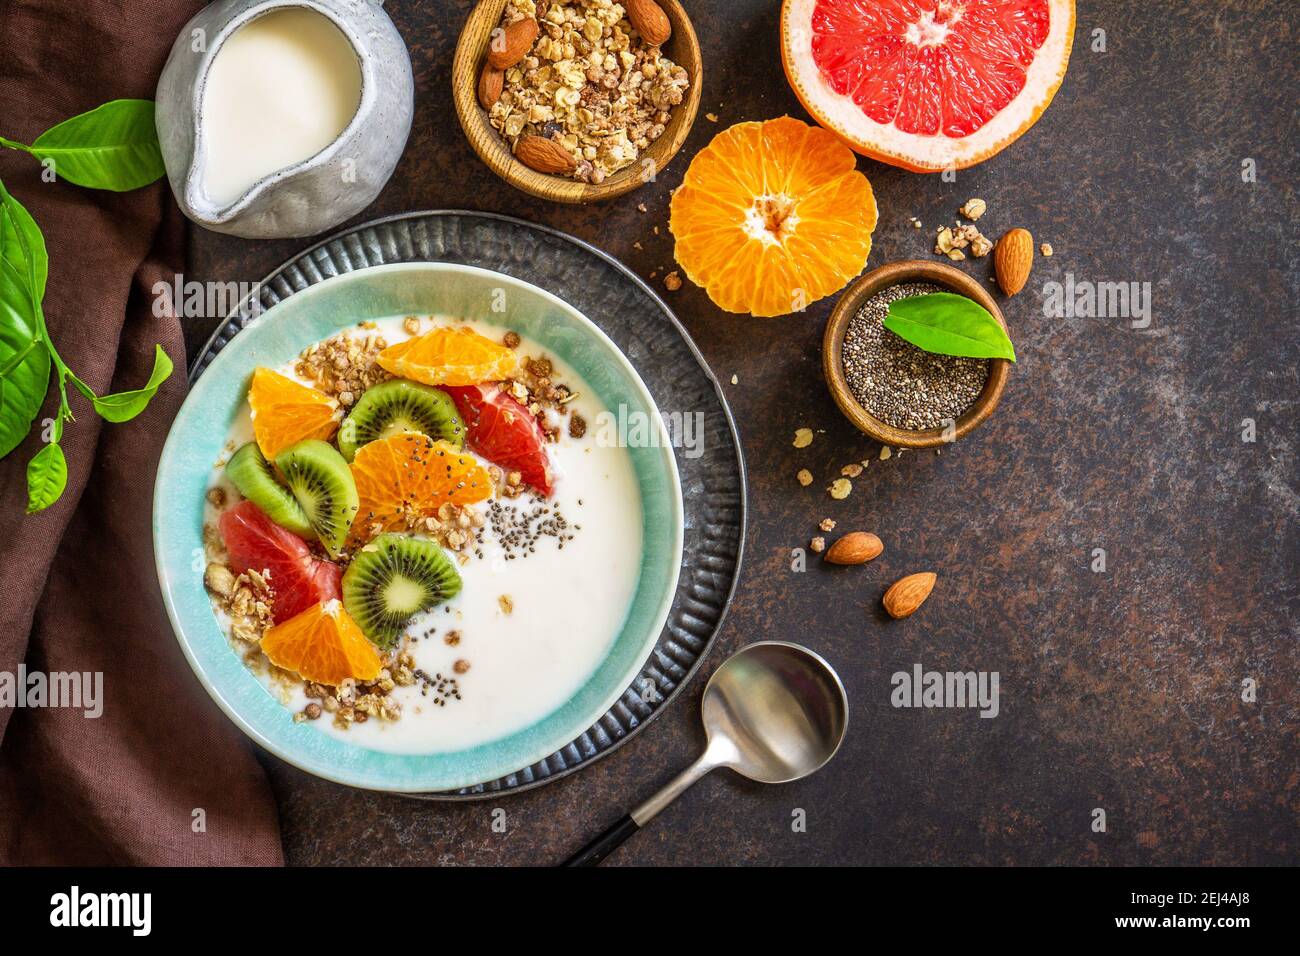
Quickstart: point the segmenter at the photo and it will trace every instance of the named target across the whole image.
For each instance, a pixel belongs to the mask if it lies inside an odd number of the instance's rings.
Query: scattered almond
[[[1024,288],[1032,268],[1034,252],[1032,234],[1023,228],[1013,228],[1003,235],[997,243],[993,253],[994,271],[999,286],[1005,294],[1009,296],[1017,294]]]
[[[845,565],[857,565],[873,560],[883,552],[883,544],[876,534],[865,532],[850,532],[834,542],[824,556],[824,560],[832,564]]]
[[[538,22],[532,18],[524,18],[501,28],[500,32],[494,31],[490,41],[487,62],[495,70],[505,70],[517,64],[530,50],[539,33]]]
[[[489,64],[485,63],[480,76],[477,88],[477,100],[484,110],[490,110],[500,97],[504,87],[504,71],[494,68]]]
[[[893,584],[886,592],[883,598],[883,602],[886,612],[895,619],[901,619],[911,615],[925,602],[934,587],[937,577],[933,572],[923,572],[906,576]]]
[[[520,138],[515,147],[515,155],[518,160],[535,171],[550,174],[559,174],[573,171],[577,164],[571,154],[561,145],[551,140],[535,135],[528,135]]]
[[[624,0],[624,6],[627,17],[646,43],[652,46],[659,46],[668,40],[671,34],[671,23],[661,7],[653,0]]]

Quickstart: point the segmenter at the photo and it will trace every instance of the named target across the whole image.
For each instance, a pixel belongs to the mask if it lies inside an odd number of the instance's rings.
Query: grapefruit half
[[[821,124],[864,155],[914,171],[931,172],[968,167],[995,155],[1032,126],[1050,103],[1067,70],[1074,29],[1074,0],[784,0],[782,19],[782,57],[787,78],[806,109]]]

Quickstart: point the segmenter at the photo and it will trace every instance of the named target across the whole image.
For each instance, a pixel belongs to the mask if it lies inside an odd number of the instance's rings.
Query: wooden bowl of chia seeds
[[[886,445],[911,448],[938,447],[964,437],[991,415],[1000,400],[1012,363],[1003,359],[976,359],[933,354],[915,347],[882,326],[889,302],[909,296],[944,291],[966,296],[982,306],[1006,329],[1006,322],[994,298],[978,281],[950,265],[924,260],[908,260],[884,265],[859,278],[844,292],[828,319],[823,342],[823,372],[832,395],[842,412],[863,432]]]

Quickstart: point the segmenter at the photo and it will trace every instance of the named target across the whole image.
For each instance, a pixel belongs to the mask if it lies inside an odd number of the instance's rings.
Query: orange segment
[[[380,366],[394,375],[430,385],[466,386],[499,381],[514,373],[518,360],[512,350],[465,327],[440,327],[420,336],[390,346],[377,356]]]
[[[348,677],[361,681],[373,680],[379,675],[382,665],[378,653],[344,609],[338,598],[312,606],[284,622],[269,629],[261,640],[261,649],[274,665],[297,674],[307,680],[336,687]]]
[[[313,438],[324,440],[331,438],[338,426],[338,402],[329,396],[267,368],[256,368],[249,395],[255,439],[264,456],[270,461],[283,449],[300,441]]]
[[[705,288],[713,302],[726,311],[763,316],[787,315],[839,290],[865,266],[878,213],[868,179],[856,171],[854,154],[829,132],[788,117],[762,122],[741,123],[719,134],[693,161],[671,203],[670,227],[676,240],[675,256],[690,279]]]
[[[357,518],[353,526],[355,533],[367,537],[379,530],[405,529],[417,519],[434,516],[443,503],[462,505],[484,500],[494,492],[490,474],[475,458],[444,441],[434,441],[419,433],[400,433],[389,438],[370,442],[358,450],[352,466],[360,503]]]

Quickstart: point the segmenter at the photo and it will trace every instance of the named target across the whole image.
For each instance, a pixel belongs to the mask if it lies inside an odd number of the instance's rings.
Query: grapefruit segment
[[[865,155],[915,171],[935,171],[967,167],[991,157],[1023,134],[1049,105],[1066,72],[1074,30],[1074,0],[785,0],[782,16],[782,55],[786,74],[799,99],[818,122]]]
[[[533,415],[510,395],[497,386],[477,386],[457,387],[445,386],[443,390],[451,395],[466,426],[466,439],[468,448],[507,471],[519,471],[523,481],[548,497],[552,490],[552,479],[544,446],[544,436]]]
[[[252,501],[241,501],[220,516],[219,529],[230,559],[231,570],[238,575],[250,570],[265,574],[273,595],[272,616],[276,624],[288,620],[314,604],[340,597],[341,568],[331,562],[315,558],[303,539],[274,523]]]

